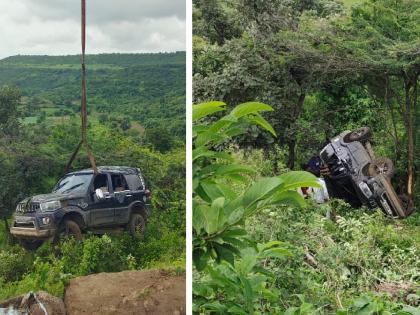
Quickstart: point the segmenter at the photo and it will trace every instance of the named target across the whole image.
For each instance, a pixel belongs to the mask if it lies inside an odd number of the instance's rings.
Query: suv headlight
[[[51,201],[49,202],[45,202],[40,204],[40,207],[41,211],[45,212],[46,211],[52,211],[61,208],[61,202],[59,201]]]

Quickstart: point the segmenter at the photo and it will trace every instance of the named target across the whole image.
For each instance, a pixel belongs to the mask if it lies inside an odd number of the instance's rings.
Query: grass
[[[31,117],[26,117],[23,119],[23,123],[26,124],[33,124],[37,122],[38,117],[34,116],[29,116]]]
[[[363,1],[361,0],[341,0],[346,8],[349,8],[355,4],[361,3]]]

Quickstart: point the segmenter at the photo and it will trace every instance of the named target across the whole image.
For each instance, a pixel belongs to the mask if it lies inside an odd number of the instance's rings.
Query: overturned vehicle
[[[373,210],[380,206],[384,213],[391,217],[404,218],[411,214],[413,210],[412,200],[403,194],[397,195],[391,183],[391,179],[394,173],[394,167],[392,161],[387,158],[381,157],[375,157],[372,147],[369,141],[372,135],[371,130],[367,127],[363,127],[353,131],[345,131],[330,140],[328,144],[321,150],[320,157],[323,165],[320,172],[324,176],[329,194],[333,197],[340,198],[345,200],[355,207],[359,207],[364,205]]]
[[[60,237],[73,237],[79,241],[82,237],[82,233],[88,231],[99,234],[122,230],[127,230],[132,234],[143,233],[148,218],[151,212],[151,193],[146,187],[139,169],[119,166],[98,167],[98,174],[94,173],[93,169],[88,169],[70,173],[64,176],[57,184],[51,193],[28,198],[18,203],[10,232],[14,237],[19,239],[24,248],[31,250],[36,249],[46,240],[50,240],[54,243],[58,242]]]

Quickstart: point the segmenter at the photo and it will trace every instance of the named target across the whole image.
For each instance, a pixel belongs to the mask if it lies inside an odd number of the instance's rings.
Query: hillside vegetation
[[[142,240],[134,239],[127,234],[98,236],[87,234],[82,243],[71,240],[64,242],[57,248],[47,242],[35,252],[25,252],[15,240],[8,238],[4,220],[9,222],[18,202],[27,197],[50,192],[64,173],[65,167],[80,138],[79,98],[80,84],[80,73],[77,56],[54,57],[42,56],[21,56],[6,58],[0,62],[0,300],[32,291],[44,290],[61,297],[69,279],[94,273],[154,268],[172,268],[177,274],[185,270],[185,114],[185,53],[168,54],[126,55],[109,55],[89,56],[88,63],[88,107],[90,111],[88,137],[98,165],[122,165],[140,168],[152,194],[153,212],[147,224],[147,230]],[[91,167],[83,148],[73,163],[73,170]]]
[[[135,132],[144,131],[144,128],[165,129],[182,141],[184,136],[185,124],[185,52],[176,53],[146,54],[115,54],[87,55],[88,108],[92,118],[126,130],[131,129]],[[23,100],[21,110],[25,122],[35,122],[40,119],[46,119],[52,122],[61,122],[60,117],[66,119],[77,115],[80,109],[80,56],[14,56],[0,60],[0,85],[14,85],[21,89]]]

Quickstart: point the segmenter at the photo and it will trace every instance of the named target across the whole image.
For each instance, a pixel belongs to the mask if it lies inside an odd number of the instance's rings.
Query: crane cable
[[[81,138],[66,167],[65,173],[68,173],[72,163],[77,155],[82,145],[84,146],[87,152],[90,163],[95,174],[98,173],[96,162],[91,149],[88,142],[87,137],[87,127],[88,123],[86,99],[86,72],[85,59],[86,37],[86,0],[81,0],[81,40],[82,44],[81,65],[82,71],[81,75],[82,79],[81,88],[81,114],[80,112],[81,120]]]

